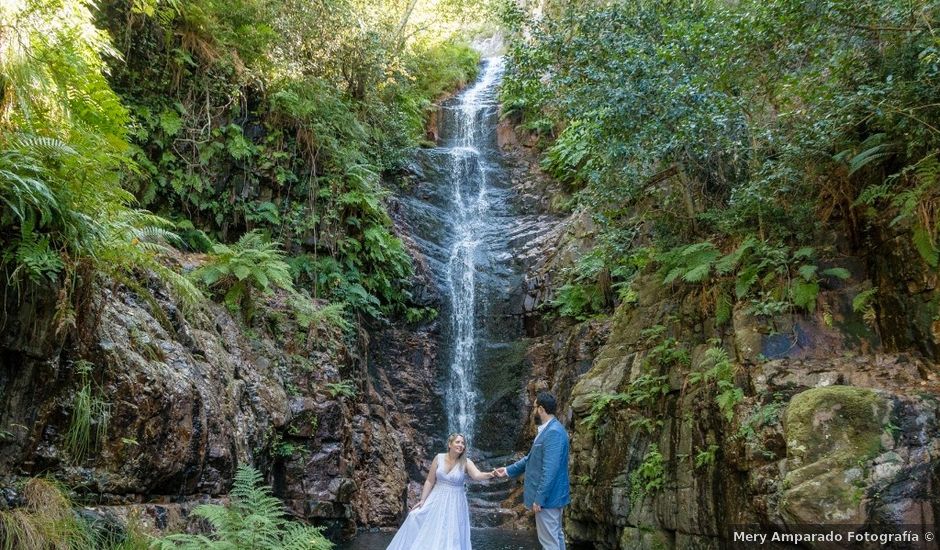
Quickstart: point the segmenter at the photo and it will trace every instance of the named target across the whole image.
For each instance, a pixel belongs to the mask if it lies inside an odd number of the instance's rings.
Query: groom
[[[555,416],[556,408],[556,401],[553,395],[546,392],[538,393],[535,403],[536,422],[538,426],[538,432],[528,455],[510,466],[496,469],[496,474],[501,477],[509,476],[514,478],[525,473],[523,501],[526,507],[531,507],[535,515],[539,541],[544,550],[565,550],[565,540],[562,528],[562,510],[570,501],[568,469],[569,438],[565,429]]]

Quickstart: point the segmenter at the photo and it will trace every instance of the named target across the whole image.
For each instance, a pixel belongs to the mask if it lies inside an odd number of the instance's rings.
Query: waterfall
[[[476,83],[459,96],[457,105],[453,106],[454,136],[443,150],[449,169],[448,183],[451,187],[453,237],[445,272],[445,282],[451,305],[449,320],[453,346],[448,373],[449,378],[445,396],[449,430],[473,437],[475,432],[476,408],[478,393],[476,388],[477,346],[477,315],[478,249],[486,244],[482,240],[489,207],[487,177],[489,169],[482,151],[483,143],[489,137],[481,135],[483,114],[496,108],[496,88],[503,69],[502,58],[493,58],[485,64],[482,75]]]
[[[522,427],[526,398],[524,390],[529,374],[526,363],[527,345],[524,324],[526,287],[523,275],[527,243],[551,227],[517,192],[512,179],[528,174],[515,158],[506,157],[498,142],[499,109],[497,93],[503,72],[502,58],[486,59],[476,83],[442,105],[437,129],[440,137],[437,146],[416,151],[412,183],[399,200],[400,218],[419,252],[419,263],[431,287],[420,290],[422,300],[438,299],[440,316],[426,328],[435,333],[435,389],[441,397],[425,420],[429,435],[440,441],[450,432],[465,433],[476,463],[484,470],[505,464],[511,457]],[[500,507],[512,488],[511,484],[488,484],[482,494],[470,493],[472,525],[494,527],[513,521],[515,513]]]

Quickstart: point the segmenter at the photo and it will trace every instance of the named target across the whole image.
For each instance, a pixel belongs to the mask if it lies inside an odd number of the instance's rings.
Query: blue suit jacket
[[[525,473],[523,501],[526,506],[531,507],[535,502],[544,508],[560,508],[570,503],[570,494],[568,470],[569,438],[567,432],[559,421],[553,417],[534,442],[528,455],[507,468],[508,475],[515,478]]]

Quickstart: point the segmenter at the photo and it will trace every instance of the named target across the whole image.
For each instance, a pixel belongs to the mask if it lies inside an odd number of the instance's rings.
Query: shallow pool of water
[[[535,550],[540,549],[535,532],[515,531],[496,529],[472,529],[471,534],[471,539],[473,550]],[[348,543],[342,543],[337,546],[338,550],[385,550],[395,533],[364,533],[359,535],[352,541]]]

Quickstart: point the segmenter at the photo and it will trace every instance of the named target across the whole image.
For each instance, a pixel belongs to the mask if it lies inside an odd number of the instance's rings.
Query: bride
[[[469,512],[464,483],[467,476],[478,481],[496,477],[495,472],[480,472],[471,460],[466,457],[466,440],[462,434],[455,433],[449,436],[447,443],[448,452],[439,454],[432,461],[420,500],[412,509],[386,550],[470,550]]]

